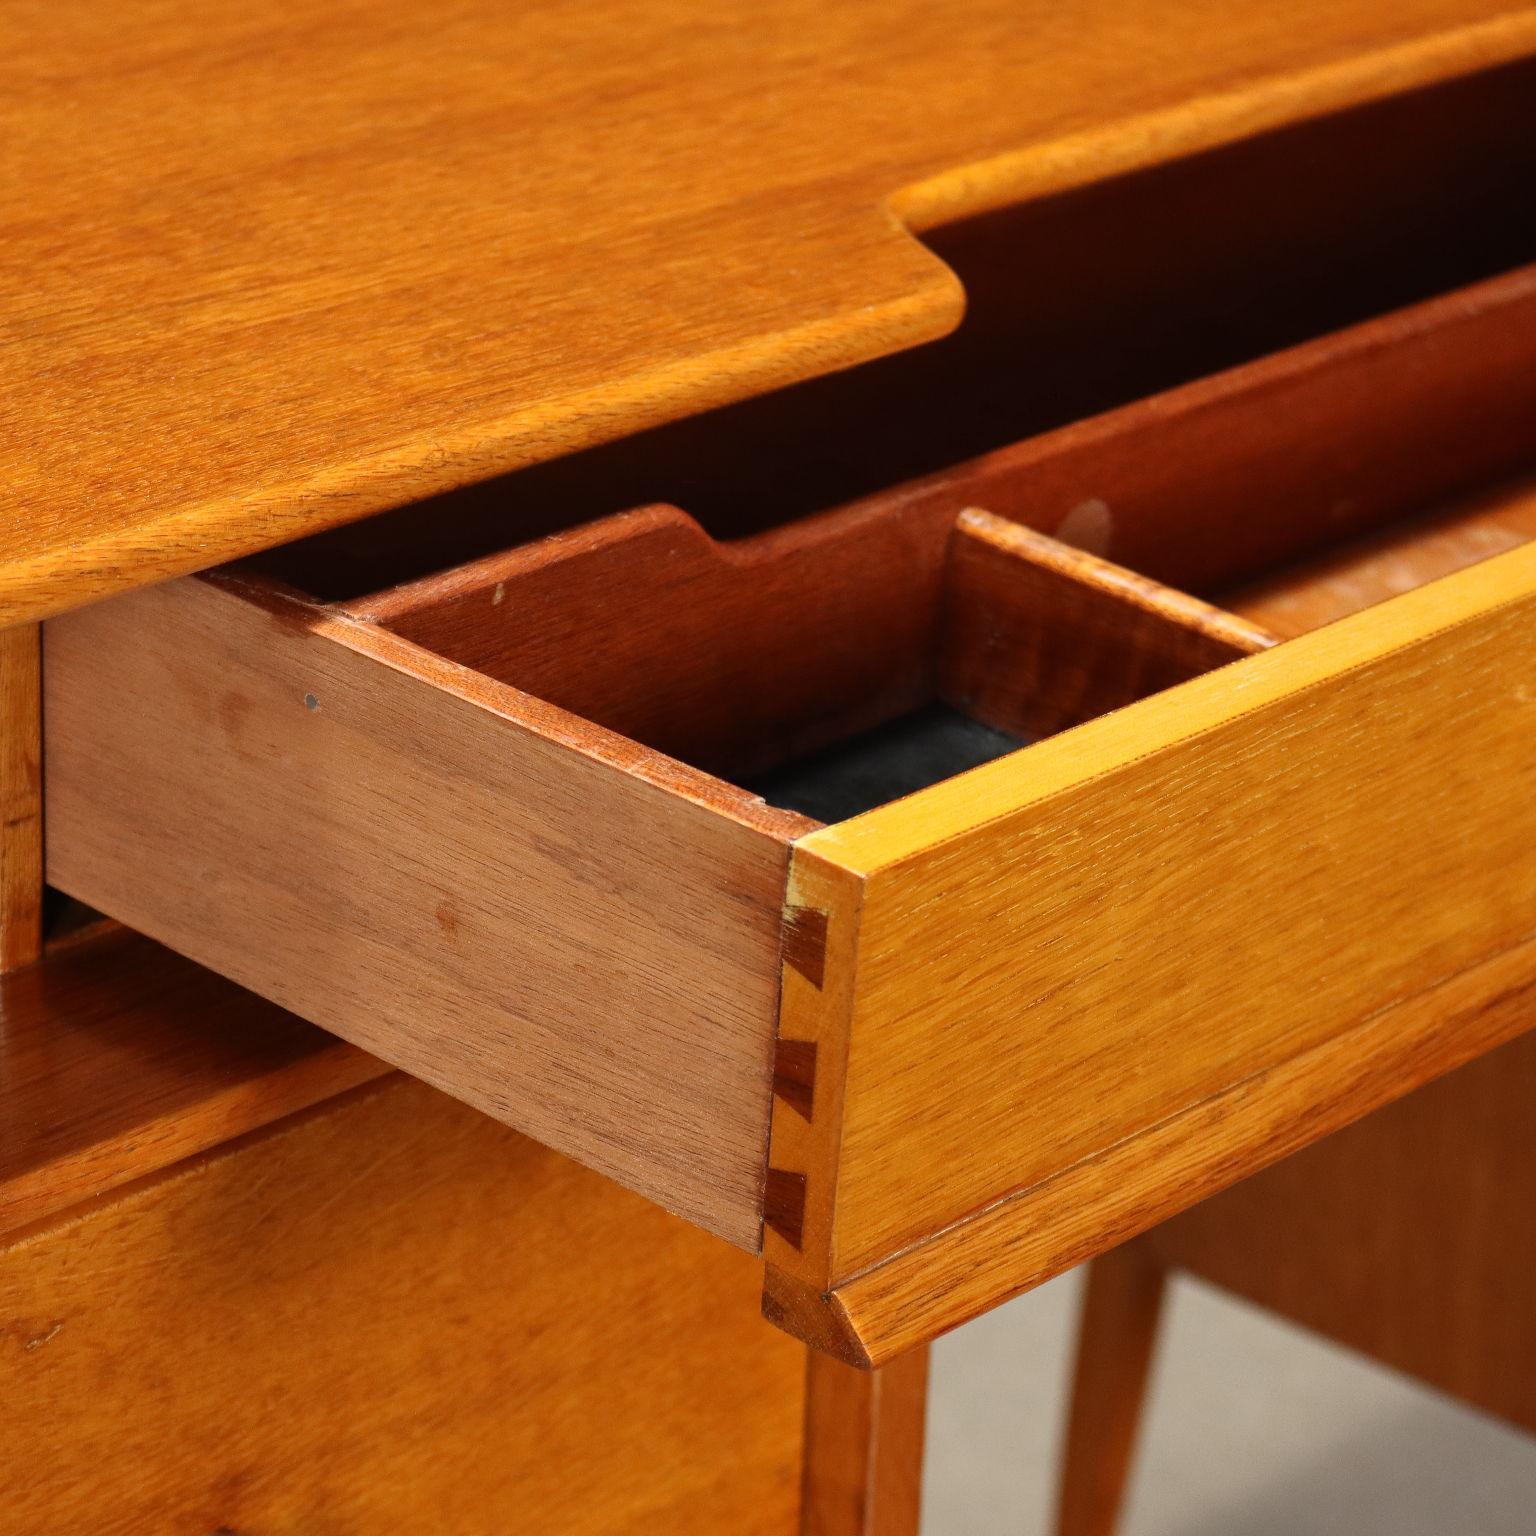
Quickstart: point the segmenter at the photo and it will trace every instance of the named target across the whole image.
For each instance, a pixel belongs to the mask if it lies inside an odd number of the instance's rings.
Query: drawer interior
[[[1291,638],[1514,548],[1536,537],[1536,471],[1513,476],[1490,488],[1469,492],[1392,520],[1383,527],[1222,592],[1218,601],[1281,638]]]
[[[1528,542],[1536,530],[1536,265],[1399,311],[980,461],[972,468],[986,484],[985,503],[1195,592],[1285,640]]]
[[[767,823],[783,834],[865,810],[1524,538],[1519,477],[1536,454],[1530,427],[1536,365],[1530,260],[1536,256],[1536,62],[1524,61],[927,234],[967,287],[967,321],[944,342],[509,476],[257,557],[253,569],[563,709],[571,719],[712,775],[732,815],[760,797],[802,819]],[[1005,549],[962,521],[985,512],[1083,552],[1075,568],[1044,543]],[[1129,591],[1130,571],[1163,585],[1156,603],[1109,603],[1091,622],[1078,611],[1086,589]],[[1082,623],[1099,624],[1091,659],[1080,660]]]
[[[1268,638],[1252,625],[991,514],[884,500],[723,547],[675,507],[640,509],[350,602],[344,608],[439,655],[561,708],[585,723],[717,776],[725,793],[755,797],[816,823],[839,821],[1264,647]]]
[[[1082,808],[1020,813],[1034,865],[1083,884],[1089,907],[1114,925],[1107,960],[1087,927],[1024,942],[1020,966],[1058,1024],[1026,1029],[1010,988],[991,1011],[997,1042],[1031,1062],[1019,1076],[971,1086],[1002,1129],[1029,1117],[1036,1133],[1005,1171],[964,1151],[972,1114],[954,1107],[916,1138],[926,1160],[899,1200],[858,1193],[883,1186],[883,1153],[846,1163],[833,1187],[817,1152],[797,1154],[818,1077],[800,1059],[823,1028],[779,1001],[774,1093],[801,1108],[776,1116],[763,1210],[776,1263],[866,1264],[985,1203],[1013,1178],[1020,1187],[1094,1154],[1109,1122],[1041,1108],[1071,1104],[1085,1079],[1127,1137],[1339,1033],[1403,981],[1392,959],[1342,972],[1326,1007],[1236,1017],[1227,969],[1199,981],[1217,1000],[1187,1013],[1177,965],[1154,1011],[1141,988],[1170,958],[1138,947],[1156,926],[1149,891],[1178,883],[1200,899],[1188,920],[1209,925],[1201,865],[1142,868],[1148,842],[1135,810],[1186,828],[1222,810],[1221,848],[1246,847],[1251,823],[1231,807],[1253,801],[1252,825],[1279,839],[1326,775],[1312,757],[1339,721],[1259,771],[1246,747],[1223,765],[1217,802],[1187,769],[1169,775],[1129,748],[1147,736],[1170,741],[1184,725],[1149,695],[1190,682],[1211,714],[1210,671],[1234,663],[1232,721],[1244,716],[1237,667],[1284,641],[1524,542],[1536,527],[1536,269],[1524,267],[768,531],[722,542],[677,506],[645,506],[331,604],[330,609],[547,709],[529,720],[542,732],[777,841],[792,858],[785,976],[795,968],[797,911],[829,912],[817,943],[853,921],[835,890],[804,885],[824,846],[893,891],[908,879],[902,852],[866,854],[883,837],[928,856],[926,809],[898,828],[886,803],[960,775],[948,812],[976,795],[965,846],[983,844],[998,776],[965,772],[1004,754],[1038,754],[1043,782],[1070,760],[1049,739],[1122,711],[1113,742],[1141,787],[1121,795],[1088,749]],[[920,1056],[937,1083],[993,1060],[966,999],[978,970],[1003,964],[978,935],[1037,920],[1031,904],[992,913],[986,854],[943,864],[943,904],[959,911],[947,996],[958,1013],[952,1029],[903,1001],[910,934],[861,975],[885,979],[908,1046],[869,1048],[833,1145],[888,1146],[882,1107],[891,1083]],[[1293,924],[1325,958],[1333,934],[1317,891],[1349,891],[1329,860],[1355,764],[1307,815],[1328,829],[1286,856]],[[1074,865],[1070,852],[1100,838],[1070,818],[1137,825],[1110,865]],[[1124,1072],[1125,1060],[1152,1061],[1156,1029],[1205,1048],[1157,1073]],[[1422,967],[1484,941],[1460,929],[1424,945]],[[1287,997],[1295,963],[1284,943],[1270,960],[1276,997]],[[1240,900],[1225,944],[1262,946]],[[916,924],[928,899],[897,895],[879,909]],[[1477,728],[1502,745],[1503,708],[1490,693]],[[835,990],[813,979],[802,997],[840,1020]],[[1422,799],[1410,786],[1376,818],[1394,826]],[[1100,1026],[1117,1031],[1114,1049],[1081,1055]],[[1370,702],[1357,678],[1343,714],[1355,720]],[[848,1202],[831,1238],[830,1187]],[[1433,630],[1433,609],[1418,605],[1416,634]]]
[[[337,602],[335,608],[564,711],[571,739],[684,764],[708,774],[718,808],[788,838],[859,814],[1522,542],[1536,530],[1536,266],[1503,274],[775,529],[723,542],[677,506],[640,507]],[[329,545],[287,553],[283,575],[321,594],[336,574]],[[763,802],[789,816],[763,820]]]

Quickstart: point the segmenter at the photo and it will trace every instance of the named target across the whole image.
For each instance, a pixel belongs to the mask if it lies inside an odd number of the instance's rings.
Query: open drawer
[[[766,1257],[769,1315],[848,1359],[875,1364],[1124,1237],[1523,1028],[1536,958],[1536,548],[1536,495],[1510,479],[1536,462],[1536,271],[1521,270],[787,527],[722,546],[674,508],[631,512],[371,594],[323,603],[238,566],[50,620],[45,632],[48,877],[53,884]]]

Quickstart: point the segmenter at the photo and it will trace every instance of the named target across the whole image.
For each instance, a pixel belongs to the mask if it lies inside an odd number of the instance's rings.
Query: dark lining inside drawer
[[[827,823],[845,820],[1009,753],[1027,744],[1026,738],[986,724],[945,703],[933,703],[812,754],[787,762],[764,774],[744,780],[743,787],[762,797],[767,803]]]

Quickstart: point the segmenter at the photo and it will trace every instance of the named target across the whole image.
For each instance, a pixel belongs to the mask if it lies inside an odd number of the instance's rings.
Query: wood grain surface
[[[1114,1306],[1134,1268],[1143,1292],[1155,1294],[1173,1269],[1201,1276],[1530,1432],[1536,1432],[1536,1397],[1530,1363],[1536,1355],[1536,1329],[1529,1297],[1535,1143],[1529,1110],[1536,1087],[1536,1034],[1528,1033],[1094,1261],[1078,1335],[1076,1385],[1064,1456],[1058,1536],[1113,1536],[1129,1473],[1147,1384],[1141,1362],[1156,1342],[1156,1308]],[[1527,1000],[1526,1018],[1536,1023],[1536,1008]]]
[[[736,541],[718,542],[676,507],[652,507],[624,513],[345,603],[345,611],[613,731],[725,778],[747,779],[939,698],[1002,729],[1036,738],[1261,648],[1270,641],[1257,627],[1046,536],[972,508],[956,517],[944,500],[896,493]],[[785,816],[786,839],[812,828]]]
[[[371,592],[633,506],[678,505],[718,538],[737,539],[949,469],[1006,446],[1507,272],[1536,258],[1536,204],[1523,194],[1536,176],[1536,54],[1504,65],[1284,127],[929,231],[924,238],[966,288],[966,318],[944,339],[391,510],[266,553],[261,560],[300,589],[333,599]],[[303,580],[282,573],[290,552],[303,567]]]
[[[806,1352],[757,1317],[758,1266],[750,1259],[595,1175],[422,1085],[398,1077],[218,1152],[0,1250],[0,1440],[25,1477],[8,1478],[0,1525],[5,1536],[58,1532],[368,1536],[387,1530],[434,1536],[497,1536],[520,1529],[564,1536],[786,1536],[796,1528]]]
[[[0,974],[32,963],[42,951],[42,809],[40,627],[24,625],[0,631]]]
[[[919,1536],[929,1355],[925,1346],[912,1351],[879,1370],[865,1373],[816,1350],[808,1353],[805,1449],[802,1480],[801,1536]]]
[[[827,1351],[866,1367],[884,1362],[1100,1253],[1528,1030],[1536,987],[1536,942],[1528,941],[1449,979],[1263,1074],[1237,1082],[1228,1090],[1012,1198],[1003,1199],[827,1291],[793,1276],[786,1266],[797,1259],[770,1236],[764,1311],[771,1319]]]
[[[1020,525],[977,509],[962,512],[950,547],[940,691],[948,701],[996,727],[1035,741],[1270,646],[1274,639],[1256,625]]]
[[[1536,1036],[1527,1035],[1149,1233],[1145,1241],[1155,1262],[1193,1271],[1536,1434],[1536,1316],[1527,1299],[1536,1263],[1529,1212],[1536,1207]],[[1526,479],[1468,499],[1229,596],[1234,605],[1292,633],[1311,629],[1536,536],[1536,491]],[[1536,1001],[1525,1017],[1536,1026]]]
[[[46,960],[0,980],[0,1235],[5,1235],[352,1088],[388,1070],[383,1063],[140,936],[114,929],[51,948]]]
[[[759,1246],[786,841],[712,805],[713,780],[600,733],[376,628],[253,588],[192,578],[49,621],[46,710],[50,882],[276,1002],[642,1191],[745,1248]]]
[[[957,532],[942,506],[893,500],[839,512],[732,547],[718,545],[675,508],[629,514],[347,605],[354,620],[241,584],[192,582],[49,623],[53,876],[65,888],[425,1077],[670,1201],[749,1247],[757,1241],[777,910],[789,838],[814,825],[515,694],[512,685],[706,763],[768,761],[946,690],[976,691],[987,658],[1006,651],[1010,670],[987,684],[992,706],[1050,700],[1029,722],[1052,729],[1262,644],[1250,627],[1046,538],[973,512]],[[515,761],[511,722],[478,709],[412,752],[431,688],[468,679],[475,672],[476,700],[555,734]],[[507,837],[541,774],[557,808],[525,834],[547,852],[560,817],[570,828],[569,859],[542,888]],[[688,856],[723,908],[701,897],[689,935],[644,887]],[[495,880],[494,844],[534,925],[489,915],[479,939],[459,921]],[[632,843],[594,891],[583,866],[613,858],[590,843],[606,795]],[[487,818],[484,845],[465,842],[461,781],[477,782]],[[371,697],[378,742],[326,732]],[[505,739],[503,777],[488,791],[473,762]],[[636,804],[658,819],[651,854],[634,842]],[[591,984],[606,964],[613,993],[593,1022]],[[634,997],[635,970],[653,977],[654,1002]],[[509,1004],[502,977],[510,967],[526,990]],[[470,743],[441,767],[450,733]],[[434,873],[401,881],[423,859]]]
[[[1529,1214],[1536,1205],[1536,1035],[1528,1034],[1148,1234],[1157,1262],[1195,1273],[1536,1434],[1536,1323],[1529,1297],[1536,1236]],[[1536,1025],[1536,997],[1527,997],[1525,1024]]]
[[[1530,471],[1536,392],[1536,265],[1526,265],[1196,380],[1106,413],[1006,446],[873,499],[907,509],[980,507],[1188,592],[1209,596],[1262,580],[1307,558],[1335,555],[1342,543]]]
[[[1301,634],[1536,539],[1536,479],[1528,474],[1395,523],[1383,530],[1306,561],[1291,564],[1261,580],[1221,594],[1221,605],[1287,638]]]
[[[1157,1308],[1115,1306],[1134,1274],[1141,1294],[1155,1294],[1173,1269],[1199,1275],[1489,1413],[1536,1434],[1536,1320],[1529,1300],[1534,1246],[1529,1214],[1536,1201],[1536,1132],[1529,1109],[1536,1091],[1536,1033],[1520,1037],[1092,1262],[1087,1305],[1079,1323],[1076,1383],[1064,1458],[1059,1536],[1112,1536],[1130,1468],[1146,1382],[1142,1362],[1155,1343]],[[1536,999],[1528,992],[1522,1004],[1526,1025],[1536,1023]]]
[[[727,777],[750,775],[930,701],[936,688],[939,622],[953,513],[944,508],[877,503],[803,520],[746,540],[719,543],[676,507],[651,507],[623,513],[345,604],[345,608],[454,660],[681,760]],[[784,817],[786,838],[814,825]]]
[[[1536,1396],[1529,1364],[1536,1355],[1536,1327],[1528,1301],[1536,1141],[1529,1109],[1536,1094],[1536,1034],[1511,1042],[1094,1260],[1079,1333],[1076,1384],[1063,1466],[1059,1536],[1108,1536],[1115,1528],[1144,1397],[1144,1359],[1156,1338],[1157,1308],[1115,1306],[1115,1298],[1160,1292],[1162,1274],[1177,1268],[1197,1274],[1536,1433]],[[1424,516],[1230,595],[1227,600],[1288,633],[1304,632],[1495,553],[1534,534],[1529,483],[1517,483]],[[1528,1024],[1536,1021],[1530,994],[1516,1003]]]
[[[920,1321],[963,1316],[957,1284],[975,1306],[1003,1278],[1009,1203],[1035,1251],[1033,1280],[1084,1255],[1065,1226],[1054,1258],[1039,1201],[1065,1177],[1142,1158],[1136,1219],[1143,1226],[1272,1155],[1271,1146],[1245,1144],[1222,1099],[1240,1088],[1267,1112],[1305,1088],[1314,1127],[1348,1102],[1356,1066],[1393,1080],[1370,1022],[1520,945],[1536,928],[1526,674],[1536,601],[1536,549],[1517,550],[929,790],[798,842],[790,891],[810,878],[830,897],[826,981],[804,1018],[803,987],[786,972],[786,1030],[846,1066],[826,1091],[830,1111],[772,1162],[807,1174],[807,1238],[799,1249],[770,1232],[769,1262],[796,1284],[769,1286],[774,1308],[803,1318],[807,1294],[835,1292],[845,1319],[862,1293],[873,1359],[926,1335]],[[1397,1027],[1398,1092],[1456,1063],[1460,1042],[1443,1039],[1421,1060],[1438,1021]],[[1099,1193],[1105,1223],[1127,1220],[1124,1185]],[[1158,1139],[1181,1122],[1190,1139],[1167,1148]],[[775,1131],[795,1118],[776,1105]]]
[[[146,15],[85,7],[64,25],[15,5],[6,26],[15,81],[4,117],[10,345],[5,348],[5,476],[17,521],[0,578],[0,621],[12,622],[185,570],[937,336],[959,320],[963,295],[951,272],[907,233],[1058,191],[1530,52],[1536,16],[1506,0],[1304,0],[1235,9],[1212,0],[1093,0],[1066,13],[1046,2],[832,7],[796,0],[724,11],[592,0],[533,9],[436,1],[400,13],[358,0],[319,16],[292,0],[252,13],[171,1]]]

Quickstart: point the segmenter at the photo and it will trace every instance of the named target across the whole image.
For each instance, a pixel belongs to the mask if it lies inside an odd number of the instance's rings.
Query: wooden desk
[[[30,1470],[0,1530],[745,1530],[894,1535],[914,1528],[926,1340],[1527,1028],[1536,895],[1526,687],[1536,575],[1522,479],[1534,460],[1536,12],[1487,3],[1001,6],[761,6],[732,17],[659,5],[159,12],[16,21],[7,404],[10,507],[0,565],[0,937],[5,969],[0,1087],[0,1437]],[[781,801],[783,764],[938,702],[1027,747],[845,820]],[[1414,588],[1311,634],[1306,616],[1383,573],[1397,539],[1415,549]],[[127,925],[60,919],[63,891]]]

